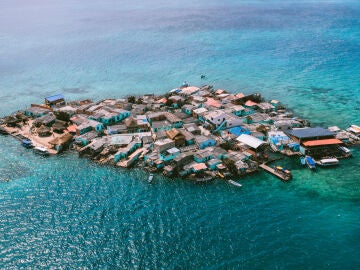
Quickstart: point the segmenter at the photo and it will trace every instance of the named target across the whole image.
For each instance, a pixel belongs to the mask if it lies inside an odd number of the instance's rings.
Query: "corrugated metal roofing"
[[[337,139],[325,139],[323,140],[315,140],[304,142],[303,145],[307,147],[312,146],[318,146],[327,145],[342,144],[343,142]]]
[[[267,143],[257,138],[250,135],[245,134],[241,134],[237,139],[238,141],[247,145],[255,149],[256,149],[260,146],[264,144],[266,144]]]
[[[64,99],[64,96],[62,94],[58,94],[56,95],[50,96],[45,98],[47,101],[52,102],[62,99]]]
[[[302,139],[317,137],[325,137],[332,136],[336,135],[332,132],[326,129],[319,127],[314,127],[316,128],[312,128],[296,129],[287,131],[288,134],[297,138]]]

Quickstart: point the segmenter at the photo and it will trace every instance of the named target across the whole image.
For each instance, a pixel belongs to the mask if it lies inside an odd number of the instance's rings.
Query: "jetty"
[[[79,157],[89,158],[95,162],[123,168],[140,167],[152,173],[162,173],[168,177],[179,177],[202,183],[217,179],[229,180],[242,177],[257,172],[260,168],[285,181],[291,180],[291,172],[279,166],[272,168],[267,165],[271,162],[281,163],[281,159],[293,156],[305,157],[310,156],[324,164],[334,164],[335,160],[351,157],[350,146],[360,143],[360,127],[353,124],[344,130],[335,126],[327,127],[312,127],[309,120],[297,117],[279,101],[273,99],[267,100],[259,93],[248,94],[221,89],[217,89],[210,85],[194,86],[186,83],[161,95],[148,94],[137,96],[131,95],[126,97],[105,99],[98,101],[87,99],[67,101],[62,94],[53,95],[36,104],[32,104],[24,110],[20,110],[0,119],[0,134],[13,136],[26,148],[37,153],[55,155],[70,149],[78,152]],[[280,158],[273,158],[274,154]]]
[[[283,173],[278,170],[274,170],[276,169],[270,167],[263,163],[258,166],[267,172],[275,176],[284,181],[289,181],[291,178],[291,174],[289,174]]]

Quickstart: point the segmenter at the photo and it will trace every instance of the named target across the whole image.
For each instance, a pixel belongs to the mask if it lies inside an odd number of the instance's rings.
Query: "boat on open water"
[[[242,187],[242,184],[239,183],[230,179],[229,181],[228,179],[228,183],[235,186],[240,187]]]

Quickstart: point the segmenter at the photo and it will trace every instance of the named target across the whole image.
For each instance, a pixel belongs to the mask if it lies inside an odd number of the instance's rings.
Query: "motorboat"
[[[238,187],[242,187],[242,184],[239,183],[230,179],[229,181],[228,179],[228,183]]]
[[[314,160],[311,156],[305,156],[305,161],[306,165],[310,168],[308,169],[315,170],[316,168],[316,164]]]
[[[321,166],[335,166],[339,164],[339,160],[336,158],[325,158],[320,160],[316,163],[319,164]]]
[[[148,182],[151,183],[153,180],[154,174],[150,173],[148,178]]]
[[[46,147],[40,146],[36,146],[38,147],[34,147],[33,149],[35,153],[46,156],[49,155],[48,149]]]
[[[23,139],[25,140],[21,140],[23,141],[21,142],[23,147],[24,147],[29,149],[34,147],[31,140],[27,139]]]

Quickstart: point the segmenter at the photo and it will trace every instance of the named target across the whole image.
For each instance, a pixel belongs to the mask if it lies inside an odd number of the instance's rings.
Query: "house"
[[[257,106],[260,112],[267,113],[268,113],[274,110],[276,108],[271,104],[266,102],[262,102],[258,104],[257,105]]]
[[[244,105],[246,107],[255,110],[258,105],[259,104],[251,100],[247,100]]]
[[[185,96],[186,97],[192,95],[196,93],[200,90],[200,88],[195,86],[189,86],[181,88],[181,92],[179,92],[179,95]]]
[[[92,120],[89,119],[85,121],[84,122],[77,126],[77,131],[75,132],[79,135],[83,134],[92,130],[94,130],[99,133],[103,132],[104,128],[104,126],[102,123]]]
[[[154,144],[154,149],[161,153],[162,152],[167,150],[168,149],[175,147],[175,142],[173,140],[169,139],[165,139],[161,140],[157,140]]]
[[[175,146],[177,147],[181,146],[185,144],[185,136],[178,130],[174,128],[170,130],[168,130],[166,131],[167,137],[174,141],[175,141]]]
[[[195,136],[190,132],[184,129],[180,129],[181,133],[184,137],[185,141],[185,145],[191,145],[195,144]]]
[[[39,106],[33,106],[25,110],[24,113],[27,116],[35,118],[41,117],[47,114],[51,111],[50,109],[41,107]]]
[[[200,150],[196,152],[194,156],[194,160],[199,163],[208,161],[209,160],[213,158],[214,157],[212,151],[206,150],[208,149],[202,149],[204,150]]]
[[[239,105],[233,105],[228,107],[230,110],[231,108],[232,113],[236,115],[237,116],[241,117],[241,116],[245,115],[245,108],[243,106]]]
[[[217,165],[222,163],[222,161],[218,159],[214,158],[209,160],[206,163],[209,169],[212,170],[217,170]]]
[[[286,119],[282,120],[279,120],[274,122],[274,128],[275,126],[276,130],[283,131],[290,130],[294,128],[299,128],[303,127],[303,124],[296,120],[290,119]]]
[[[159,154],[160,159],[164,161],[164,162],[168,162],[172,160],[179,155],[180,155],[180,150],[178,148],[174,147],[169,149],[168,149],[165,151]]]
[[[220,109],[222,107],[222,103],[218,100],[211,98],[207,98],[206,102],[205,103],[205,107],[212,109]]]
[[[226,115],[225,115],[224,111],[220,110],[214,110],[216,111],[211,111],[205,114],[204,116],[205,120],[213,126],[213,128],[218,128],[225,120]]]
[[[190,151],[192,152],[186,152],[182,153],[174,158],[174,162],[175,162],[177,168],[180,168],[187,164],[188,164],[194,160],[194,152]]]
[[[200,129],[197,125],[193,123],[188,123],[190,124],[184,124],[184,126],[185,130],[193,134],[194,135],[199,135],[201,134],[201,130]]]
[[[77,112],[78,110],[79,109],[69,105],[67,106],[61,107],[54,110],[54,113],[59,117],[64,118],[64,117],[68,119],[75,115]]]
[[[208,109],[207,109],[203,107],[193,110],[193,117],[198,119],[204,122],[205,121],[204,114],[208,112]]]
[[[182,105],[185,100],[183,97],[177,95],[173,95],[168,98],[168,100],[172,102],[171,106],[176,109],[177,108],[178,108]]]
[[[123,134],[128,132],[126,125],[122,124],[121,125],[117,125],[109,126],[107,128],[107,133],[108,135],[117,134]]]
[[[141,147],[141,141],[139,137],[135,137],[127,146],[119,149],[114,155],[114,162],[119,162],[121,159],[126,158],[137,149],[140,147]]]
[[[182,127],[183,123],[182,120],[173,114],[168,112],[156,112],[152,113],[148,113],[147,118],[154,132],[156,132],[160,130],[168,130],[174,128],[178,128]]]
[[[38,127],[42,125],[48,126],[48,127],[52,126],[55,122],[56,118],[54,114],[53,113],[49,113],[36,119],[35,120],[33,123],[34,125]]]
[[[196,107],[192,105],[187,104],[183,106],[182,107],[182,111],[187,114],[190,115],[192,115],[192,112],[195,108],[196,110]]]
[[[88,132],[76,137],[75,142],[77,144],[83,146],[85,146],[91,143],[94,138],[98,137],[98,133],[95,131],[91,131],[89,132]]]
[[[59,94],[51,96],[45,98],[45,104],[50,107],[57,107],[65,105],[65,99],[63,95],[62,94]]]
[[[212,136],[208,136],[199,135],[195,136],[195,142],[201,150],[207,147],[214,146],[216,145],[216,141]]]
[[[304,128],[289,130],[285,131],[286,134],[292,139],[297,142],[302,143],[305,141],[316,140],[327,139],[331,139],[335,137],[335,133],[323,128],[319,127],[316,127],[312,128]]]
[[[253,136],[245,134],[241,134],[237,139],[238,142],[240,142],[240,144],[247,146],[248,149],[245,149],[254,156],[260,156],[265,149],[265,148],[267,144],[266,142],[259,139]]]

